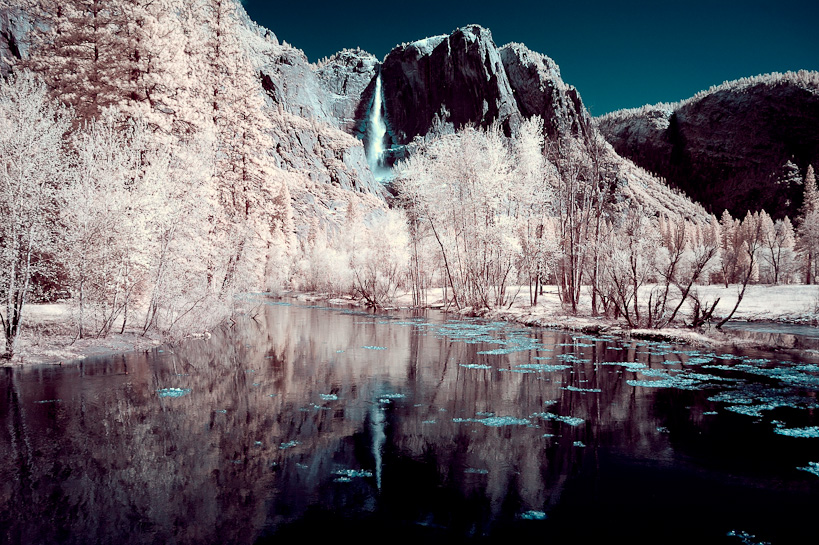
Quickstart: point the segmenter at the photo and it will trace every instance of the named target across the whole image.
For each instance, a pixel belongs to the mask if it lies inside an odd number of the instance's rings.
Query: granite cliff
[[[755,210],[764,209],[774,217],[795,216],[802,201],[802,179],[808,164],[819,165],[819,72],[799,72],[761,76],[725,83],[678,104],[661,104],[611,113],[598,120],[598,127],[619,154],[665,179],[717,214],[727,209],[736,217]]]

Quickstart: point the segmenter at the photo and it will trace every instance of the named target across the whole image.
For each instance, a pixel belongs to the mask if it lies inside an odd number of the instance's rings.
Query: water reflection
[[[758,354],[712,354],[658,343],[630,342],[470,320],[446,321],[439,316],[389,316],[270,303],[261,314],[215,336],[171,348],[63,366],[3,370],[0,445],[0,534],[5,543],[243,543],[340,538],[344,532],[391,542],[529,539],[546,535],[558,542],[627,538],[632,542],[737,542],[732,530],[778,543],[796,542],[813,533],[810,524],[819,495],[819,478],[807,470],[819,461],[817,402],[819,367],[809,362],[766,358]]]

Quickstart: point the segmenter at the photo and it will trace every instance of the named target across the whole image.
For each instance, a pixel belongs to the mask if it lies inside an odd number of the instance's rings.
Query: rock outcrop
[[[589,136],[589,116],[576,89],[562,81],[558,65],[548,56],[530,50],[522,44],[513,43],[503,46],[500,50],[501,58],[520,113],[525,119],[538,114],[544,121],[544,128],[547,135],[552,137],[566,135]]]
[[[9,7],[0,7],[0,78],[8,75],[10,68],[20,60],[28,57],[28,45],[26,38],[30,29],[30,22],[24,13],[17,9]]]
[[[391,138],[395,145],[406,145],[416,136],[427,134],[431,130],[436,116],[445,116],[456,128],[471,123],[485,126],[497,121],[503,125],[507,133],[513,131],[521,118],[499,52],[488,30],[476,25],[459,28],[449,36],[439,36],[398,46],[388,54],[381,69],[385,105]]]
[[[795,217],[801,204],[803,189],[800,176],[793,176],[793,165],[797,165],[802,177],[809,163],[819,167],[819,72],[800,72],[755,77],[726,83],[678,104],[665,104],[615,112],[599,119],[597,125],[619,154],[666,179],[671,185],[681,189],[718,215],[727,208],[735,217],[762,208],[775,217]]]
[[[359,49],[355,50],[346,49],[319,63],[316,73],[320,84],[327,95],[328,108],[339,128],[361,139],[365,132],[365,120],[369,105],[372,100],[374,81],[380,65],[375,56]]]

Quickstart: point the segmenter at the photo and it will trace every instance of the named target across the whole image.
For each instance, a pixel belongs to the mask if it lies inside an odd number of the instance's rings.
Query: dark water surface
[[[144,354],[132,354],[63,366],[0,369],[0,543],[348,543],[496,543],[816,543],[819,500],[819,364],[776,353],[716,353],[660,343],[627,341],[472,320],[448,320],[440,315],[385,315],[275,303],[265,304],[262,314],[214,337]]]

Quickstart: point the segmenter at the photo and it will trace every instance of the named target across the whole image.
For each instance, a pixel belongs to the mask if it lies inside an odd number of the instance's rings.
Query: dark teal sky
[[[382,59],[394,45],[438,34],[447,34],[458,27],[474,23],[490,28],[497,46],[516,40],[552,58],[559,64],[564,81],[577,87],[594,116],[621,108],[679,100],[727,80],[769,72],[805,69],[819,70],[819,1],[786,0],[763,2],[754,0],[725,2],[696,0],[691,2],[599,1],[543,1],[475,0],[465,1],[419,0],[397,2],[302,0],[243,0],[250,17],[306,53],[311,62],[345,48],[361,47]]]

